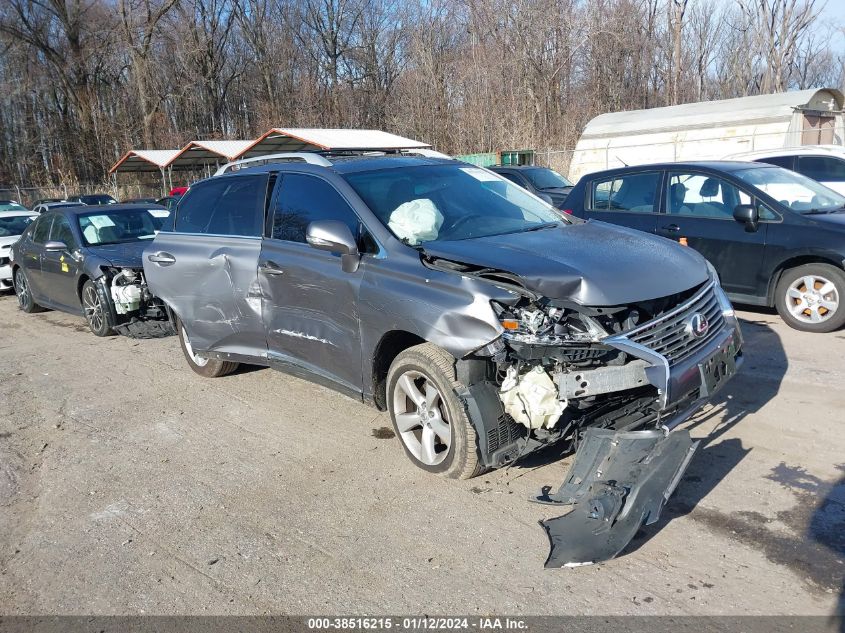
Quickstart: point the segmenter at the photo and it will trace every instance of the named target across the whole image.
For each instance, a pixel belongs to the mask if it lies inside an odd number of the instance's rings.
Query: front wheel
[[[26,313],[36,313],[44,309],[36,303],[33,298],[32,293],[27,277],[22,268],[18,268],[15,272],[14,279],[14,288],[17,296],[19,308]]]
[[[90,330],[95,336],[102,337],[108,336],[112,334],[112,322],[110,309],[102,295],[100,288],[91,280],[86,280],[82,289],[82,303],[84,314]]]
[[[798,330],[821,333],[834,331],[845,325],[845,307],[841,304],[845,296],[845,272],[832,265],[826,264],[806,264],[784,272],[778,283],[775,300],[777,310],[787,324]]]
[[[433,344],[427,343],[409,348],[398,355],[391,365],[387,381],[387,402],[393,426],[409,459],[419,468],[448,478],[467,479],[482,474],[485,470],[480,461],[476,432],[455,390],[465,387],[455,377],[455,359],[441,348]]]
[[[204,357],[196,353],[193,349],[186,331],[181,321],[177,320],[177,329],[183,353],[189,365],[194,372],[204,377],[212,378],[225,376],[233,372],[238,366],[238,362],[221,361]]]

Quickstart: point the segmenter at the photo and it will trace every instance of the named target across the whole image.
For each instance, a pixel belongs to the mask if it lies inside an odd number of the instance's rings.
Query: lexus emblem
[[[696,313],[690,317],[687,323],[686,328],[689,334],[696,338],[699,338],[705,335],[708,331],[709,327],[709,323],[705,315],[701,313]]]

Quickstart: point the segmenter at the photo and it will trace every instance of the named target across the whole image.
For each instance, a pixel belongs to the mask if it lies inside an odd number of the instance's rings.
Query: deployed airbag
[[[692,441],[687,430],[678,430],[667,435],[661,430],[625,431],[591,428],[586,431],[573,463],[560,489],[552,495],[547,487],[534,500],[541,503],[567,505],[575,508],[568,514],[540,522],[547,533],[551,547],[545,568],[590,564],[610,559],[619,554],[631,540],[642,525],[656,522],[664,505],[678,484],[698,445]]]
[[[443,216],[431,200],[427,199],[417,199],[400,204],[391,214],[388,225],[397,237],[406,239],[409,244],[416,245],[423,241],[436,240],[444,220]]]

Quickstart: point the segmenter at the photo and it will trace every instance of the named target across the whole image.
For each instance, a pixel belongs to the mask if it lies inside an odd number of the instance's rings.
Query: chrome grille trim
[[[642,324],[620,335],[665,357],[670,366],[682,361],[703,348],[715,338],[723,328],[725,321],[719,301],[715,291],[715,283],[711,281],[693,297],[670,311],[652,320]],[[702,313],[707,319],[709,327],[704,336],[697,338],[686,331],[686,321],[695,313]]]

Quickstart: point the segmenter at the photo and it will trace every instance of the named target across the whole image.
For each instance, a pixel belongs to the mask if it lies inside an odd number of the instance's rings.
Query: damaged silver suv
[[[551,442],[577,447],[591,428],[616,433],[640,429],[672,429],[692,413],[735,372],[741,358],[741,339],[735,315],[712,270],[698,253],[667,240],[628,229],[569,217],[493,172],[452,160],[406,156],[311,154],[279,155],[196,183],[178,204],[173,230],[160,232],[145,252],[144,267],[150,290],[168,306],[190,368],[206,377],[224,376],[241,363],[270,366],[323,383],[389,412],[407,456],[420,468],[449,477],[466,478],[509,463]]]

